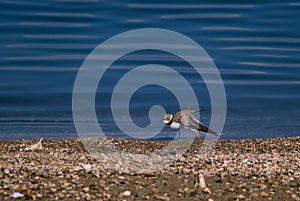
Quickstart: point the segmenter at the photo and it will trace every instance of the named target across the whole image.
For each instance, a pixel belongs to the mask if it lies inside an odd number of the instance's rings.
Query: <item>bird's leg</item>
[[[179,134],[179,140],[181,138],[180,131],[180,129],[178,130]]]
[[[200,141],[200,132],[198,131],[196,131],[196,136]]]

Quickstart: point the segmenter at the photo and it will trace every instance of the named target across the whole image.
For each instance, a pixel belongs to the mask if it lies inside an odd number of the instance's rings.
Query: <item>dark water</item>
[[[0,2],[1,16],[0,49],[0,139],[56,138],[77,137],[72,115],[72,91],[77,72],[87,55],[98,45],[107,39],[117,34],[134,29],[151,27],[169,29],[186,35],[202,46],[213,59],[224,81],[227,98],[227,116],[222,138],[227,139],[288,136],[299,136],[300,108],[300,3],[291,1],[281,2],[272,1],[239,3],[235,1],[174,1],[170,3],[160,3],[163,1],[102,1],[94,0],[80,1],[76,0],[34,1],[8,0]],[[157,51],[142,51],[127,55],[114,64],[114,73],[108,74],[107,91],[111,88],[109,80],[118,80],[114,76],[120,75],[129,66],[135,66],[153,63],[175,67],[187,65],[183,61],[172,55]],[[131,114],[136,124],[143,127],[149,124],[148,111],[152,104],[163,104],[174,99],[171,93],[157,86],[150,86],[139,90],[133,97],[131,108]],[[96,98],[100,124],[104,126],[109,136],[116,137],[122,136],[112,123],[111,114],[109,110],[109,93],[98,93]],[[201,106],[207,110],[201,114],[201,121],[209,126],[210,112],[210,102],[205,85],[198,81],[194,74],[186,72],[186,76],[190,76],[191,82],[197,87]],[[174,131],[165,128],[158,139],[173,135]],[[171,102],[166,107],[166,111],[175,112],[179,108]]]

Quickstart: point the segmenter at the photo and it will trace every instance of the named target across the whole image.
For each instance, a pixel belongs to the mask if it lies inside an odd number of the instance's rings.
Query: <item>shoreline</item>
[[[0,196],[2,200],[12,200],[13,193],[19,192],[24,196],[18,200],[32,199],[37,200],[210,200],[281,200],[300,200],[300,136],[296,137],[252,139],[234,140],[218,140],[213,152],[203,156],[199,154],[203,140],[195,140],[187,151],[180,159],[172,161],[166,169],[151,172],[137,173],[122,173],[114,169],[110,169],[103,165],[106,159],[100,162],[91,156],[85,149],[79,139],[46,140],[42,141],[43,148],[39,151],[31,152],[23,152],[26,147],[37,142],[39,140],[0,140],[0,171]],[[145,141],[117,139],[105,139],[107,143],[114,144],[124,151],[135,154],[150,153],[167,145],[168,141]],[[200,179],[204,177],[205,185],[201,187]]]

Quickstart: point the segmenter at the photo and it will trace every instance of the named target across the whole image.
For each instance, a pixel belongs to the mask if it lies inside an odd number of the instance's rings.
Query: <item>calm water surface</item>
[[[72,95],[73,85],[80,66],[88,54],[103,41],[117,34],[134,29],[151,27],[169,29],[183,34],[194,40],[204,48],[214,61],[224,81],[227,97],[227,116],[222,138],[231,139],[266,137],[293,136],[299,135],[300,123],[300,4],[296,1],[274,1],[239,3],[235,1],[174,1],[170,3],[160,3],[163,1],[102,1],[94,0],[80,1],[76,0],[36,1],[7,0],[0,2],[1,11],[0,56],[0,139],[64,138],[77,136],[72,117]],[[179,69],[195,88],[200,105],[207,109],[201,115],[201,121],[209,126],[210,114],[210,102],[205,85],[198,76],[191,72],[188,64],[175,56],[163,52],[146,50],[129,54],[114,63],[112,72],[108,72],[105,90],[97,93],[96,100],[100,126],[101,124],[110,137],[123,137],[113,122],[109,107],[110,93],[114,83],[119,79],[122,74],[132,67],[152,63],[164,65]],[[149,108],[155,104],[162,104],[168,112],[176,112],[178,106],[173,95],[165,89],[155,86],[149,86],[138,90],[132,99],[130,111],[134,122],[140,126],[147,126],[149,122],[148,114]],[[166,128],[155,139],[167,139],[173,136],[175,132]]]

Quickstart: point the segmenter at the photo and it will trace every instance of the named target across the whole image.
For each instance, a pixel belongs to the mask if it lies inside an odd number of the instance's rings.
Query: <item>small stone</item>
[[[230,187],[227,189],[231,192],[234,192],[235,190],[235,189]]]
[[[123,176],[118,176],[118,179],[123,180],[125,180],[127,178]]]
[[[160,193],[160,190],[158,188],[154,188],[153,190],[154,194],[156,194]]]
[[[40,193],[36,194],[37,199],[38,198],[41,198],[42,196],[42,194],[38,194]]]
[[[89,187],[84,187],[83,190],[84,192],[88,192],[90,190]]]
[[[291,194],[291,198],[296,199],[297,197],[297,195],[295,194]]]
[[[239,184],[236,188],[239,189],[243,188],[245,186],[244,183]]]
[[[21,190],[21,186],[19,185],[15,185],[13,188],[13,190],[18,191],[20,191]]]
[[[110,199],[111,197],[111,195],[106,193],[103,193],[103,196],[106,198]]]
[[[284,191],[288,194],[292,194],[293,193],[289,190]]]
[[[126,191],[122,193],[121,194],[122,197],[126,197],[131,196],[131,191]]]
[[[92,167],[90,164],[81,164],[81,166],[85,171],[86,172],[90,172]]]
[[[265,190],[266,188],[267,190],[267,186],[263,184],[259,184],[261,185],[259,186],[261,191]]]
[[[227,172],[221,172],[220,175],[220,176],[223,180],[227,175]]]
[[[9,175],[10,172],[9,169],[5,169],[4,172],[6,175]]]
[[[159,199],[157,200],[170,201],[170,197],[166,196],[155,195],[154,198]]]
[[[263,191],[259,194],[263,197],[268,197],[270,195],[264,191]]]
[[[178,193],[184,193],[184,190],[180,188],[179,190],[178,188]]]
[[[91,195],[87,193],[86,192],[83,196],[84,199],[87,200],[91,200]]]
[[[243,195],[239,194],[240,195],[236,195],[235,198],[240,200],[244,200],[245,198]]]
[[[295,180],[293,177],[289,177],[289,182],[291,182]]]

